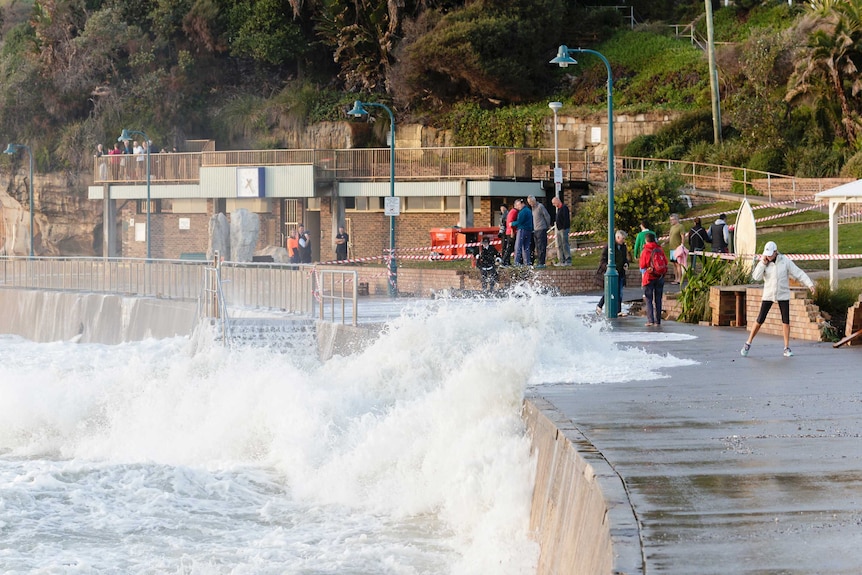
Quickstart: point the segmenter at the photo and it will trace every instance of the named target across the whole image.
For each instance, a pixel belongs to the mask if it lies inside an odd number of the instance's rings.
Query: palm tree
[[[813,14],[819,18],[817,25],[810,35],[806,55],[799,63],[790,81],[790,88],[785,98],[789,102],[793,102],[803,95],[820,95],[827,101],[838,105],[841,117],[836,119],[837,128],[851,146],[855,146],[861,131],[858,110],[851,106],[848,91],[855,97],[862,89],[862,79],[854,61],[861,54],[855,45],[862,39],[862,0],[814,0],[809,4]]]

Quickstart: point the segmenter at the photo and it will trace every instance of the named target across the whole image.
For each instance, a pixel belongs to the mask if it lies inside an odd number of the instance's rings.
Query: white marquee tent
[[[862,180],[857,180],[816,194],[815,198],[819,200],[829,200],[829,272],[830,288],[835,289],[838,283],[838,260],[835,256],[839,254],[838,237],[838,215],[842,204],[862,204]]]

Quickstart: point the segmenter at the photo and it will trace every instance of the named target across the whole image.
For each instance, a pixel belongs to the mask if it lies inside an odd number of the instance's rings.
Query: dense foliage
[[[422,121],[453,130],[458,143],[493,145],[539,145],[549,98],[564,102],[564,113],[601,112],[606,100],[606,71],[601,61],[585,54],[578,65],[561,70],[547,64],[559,44],[596,48],[612,63],[617,114],[664,109],[683,116],[672,127],[631,145],[638,155],[701,160],[807,176],[859,173],[857,154],[862,132],[862,75],[856,66],[862,59],[862,0],[817,0],[789,5],[775,0],[740,0],[729,6],[714,2],[723,143],[712,143],[708,71],[702,46],[706,35],[702,1],[641,0],[584,4],[555,0],[177,0],[38,0],[0,3],[0,132],[10,140],[31,144],[40,170],[86,168],[95,142],[109,143],[125,127],[144,130],[157,146],[173,145],[187,138],[217,138],[222,147],[284,146],[277,130],[297,128],[314,121],[341,119],[350,101],[357,97],[388,102],[402,121]]]

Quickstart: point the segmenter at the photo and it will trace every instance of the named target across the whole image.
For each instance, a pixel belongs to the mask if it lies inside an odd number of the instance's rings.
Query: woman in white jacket
[[[761,308],[756,321],[752,326],[749,336],[741,351],[741,356],[747,356],[753,340],[764,322],[773,302],[777,302],[780,310],[783,327],[784,349],[783,355],[790,358],[793,354],[789,346],[790,327],[789,318],[789,302],[791,294],[788,279],[792,277],[806,286],[810,291],[814,292],[814,284],[807,274],[803,271],[791,260],[778,252],[775,242],[769,241],[765,246],[761,257],[753,272],[754,281],[764,280]]]

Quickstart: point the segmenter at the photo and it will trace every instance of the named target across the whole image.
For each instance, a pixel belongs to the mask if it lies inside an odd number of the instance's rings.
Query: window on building
[[[151,199],[150,204],[150,213],[162,213],[162,205],[161,200],[157,199],[155,200]],[[137,213],[142,214],[147,213],[147,200],[136,200],[136,209]]]
[[[405,211],[444,212],[460,212],[460,196],[411,196],[403,199],[402,201]]]
[[[307,198],[307,211],[320,211],[321,199],[319,198]]]
[[[345,197],[345,209],[353,211],[380,211],[383,209],[382,204],[382,198],[378,197]]]

